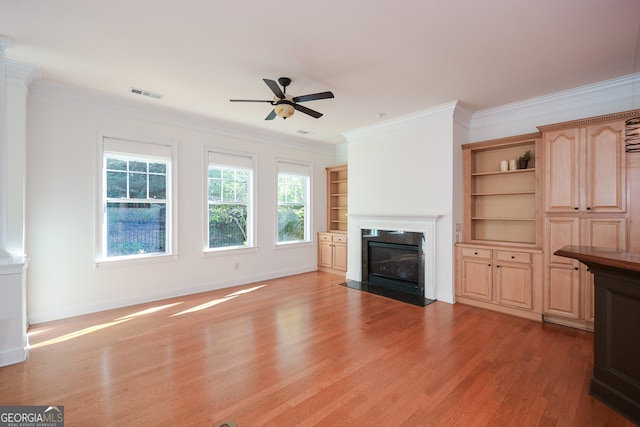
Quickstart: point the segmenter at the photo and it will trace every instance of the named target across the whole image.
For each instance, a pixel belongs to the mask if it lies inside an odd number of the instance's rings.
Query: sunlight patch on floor
[[[233,293],[227,295],[227,297],[231,296],[235,296],[248,293],[264,287],[267,285],[261,285],[259,286],[258,286],[250,288],[237,291]]]
[[[178,316],[199,311],[209,308],[237,297],[237,295],[233,296],[230,296],[218,299],[202,304],[172,315],[170,316],[173,317]]]
[[[230,300],[247,293],[252,292],[266,286],[267,285],[262,285],[254,287],[240,290],[229,294],[222,298],[216,299],[180,312],[172,315],[171,317],[173,317],[195,312],[207,309],[214,306]]]
[[[183,303],[181,302],[175,302],[177,303],[168,304],[160,306],[153,307],[134,313],[121,317],[115,320],[119,320],[126,319],[141,316],[159,311],[168,308],[181,304]]]
[[[127,318],[118,320],[97,325],[86,328],[73,332],[48,340],[36,344],[30,345],[30,349],[34,349],[44,347],[49,345],[63,342],[89,334],[109,327],[114,326],[132,319],[133,318]]]
[[[54,328],[44,328],[46,329],[34,330],[29,330],[28,332],[28,336],[31,337],[47,332],[53,329]]]

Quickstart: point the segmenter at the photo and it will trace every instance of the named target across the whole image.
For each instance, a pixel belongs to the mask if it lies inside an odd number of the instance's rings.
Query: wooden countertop
[[[565,246],[555,252],[554,255],[576,259],[588,265],[594,264],[640,273],[640,254],[627,252],[623,250],[586,246]]]

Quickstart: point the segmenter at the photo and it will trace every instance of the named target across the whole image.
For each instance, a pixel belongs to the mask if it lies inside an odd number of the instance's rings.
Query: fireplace
[[[415,295],[424,295],[424,278],[423,245],[424,237],[423,233],[397,231],[362,229],[362,280],[369,284]]]
[[[436,300],[438,295],[442,294],[445,301],[449,301],[448,297],[449,293],[447,289],[440,290],[436,285],[436,222],[440,216],[436,215],[426,216],[397,216],[349,214],[349,254],[347,276],[347,281],[343,285],[353,289],[374,293],[420,306],[425,306]],[[418,246],[421,252],[419,282],[418,288],[422,287],[423,293],[419,296],[416,291],[411,292],[401,291],[393,288],[368,283],[368,261],[365,268],[364,260],[369,258],[368,252],[363,246],[368,245],[367,238],[372,237],[380,237],[385,234],[381,243],[391,243]],[[408,236],[413,236],[414,241],[402,242]]]
[[[361,281],[348,280],[344,285],[348,287],[376,294],[420,306],[425,306],[435,301],[425,297],[425,233],[399,230],[361,229]]]

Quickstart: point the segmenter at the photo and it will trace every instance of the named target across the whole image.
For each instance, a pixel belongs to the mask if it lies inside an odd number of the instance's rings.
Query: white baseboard
[[[25,334],[23,338],[23,346],[5,350],[0,352],[0,367],[6,366],[26,361],[28,356],[29,350],[28,336]]]

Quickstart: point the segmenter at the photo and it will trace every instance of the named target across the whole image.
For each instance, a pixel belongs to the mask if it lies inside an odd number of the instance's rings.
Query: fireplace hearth
[[[417,232],[395,231],[371,229],[362,229],[362,282],[348,281],[344,284],[349,287],[373,293],[416,305],[424,306],[434,301],[425,297],[425,287],[424,234]]]

